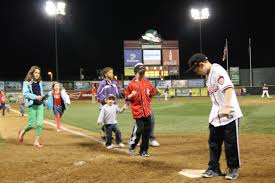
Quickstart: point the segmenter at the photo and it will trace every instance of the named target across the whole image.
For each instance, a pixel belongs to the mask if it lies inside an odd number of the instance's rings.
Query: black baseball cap
[[[134,68],[134,72],[135,74],[141,72],[142,71],[146,71],[146,70],[145,66],[141,63],[139,63],[135,65]]]
[[[185,73],[187,73],[194,70],[197,65],[201,62],[203,62],[207,60],[208,60],[207,56],[202,53],[197,53],[195,54],[190,57],[188,62],[189,68]]]

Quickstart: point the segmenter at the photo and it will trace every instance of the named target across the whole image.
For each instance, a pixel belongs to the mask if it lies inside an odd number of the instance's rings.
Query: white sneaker
[[[57,132],[63,131],[61,129],[57,129]]]
[[[161,145],[155,140],[153,140],[149,142],[150,145],[154,147],[157,147]]]
[[[122,143],[120,143],[117,145],[121,147],[122,148],[126,146]]]
[[[112,149],[114,147],[111,145],[105,147],[108,149]]]

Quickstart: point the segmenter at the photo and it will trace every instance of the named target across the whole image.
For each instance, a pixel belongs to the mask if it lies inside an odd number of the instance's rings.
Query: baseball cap
[[[135,74],[139,72],[144,70],[145,72],[146,70],[145,66],[141,63],[137,63],[134,67],[134,72]]]
[[[116,96],[113,94],[109,94],[107,97],[107,99],[116,99]]]
[[[195,68],[198,64],[198,63],[203,62],[207,60],[208,60],[207,56],[201,53],[197,53],[195,54],[190,57],[188,62],[189,68],[185,73],[187,73],[194,70]]]

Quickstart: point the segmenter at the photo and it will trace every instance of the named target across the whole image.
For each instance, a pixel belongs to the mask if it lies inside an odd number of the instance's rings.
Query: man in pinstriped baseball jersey
[[[206,178],[217,176],[221,176],[222,174],[220,169],[219,162],[223,141],[225,146],[225,152],[228,169],[227,173],[225,178],[230,180],[239,178],[240,157],[239,150],[238,134],[239,124],[239,119],[243,116],[234,90],[234,86],[224,68],[218,64],[211,64],[208,59],[205,55],[201,53],[197,53],[190,58],[188,63],[190,68],[187,72],[192,70],[198,75],[206,75],[206,83],[208,90],[212,103],[212,107],[211,112],[209,118],[209,139],[210,159],[208,165],[208,169],[201,175]]]

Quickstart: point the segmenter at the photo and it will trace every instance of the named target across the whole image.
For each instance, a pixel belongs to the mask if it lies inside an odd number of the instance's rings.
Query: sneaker
[[[239,169],[237,168],[229,168],[229,169],[225,177],[225,179],[232,180],[234,180],[238,178],[239,176]]]
[[[57,132],[63,131],[61,129],[57,129]]]
[[[126,146],[122,143],[119,143],[118,146],[122,148]]]
[[[134,156],[135,152],[134,153],[134,149],[130,148],[132,147],[130,146],[129,145],[128,152],[130,156]]]
[[[155,140],[153,140],[149,142],[149,146],[150,145],[154,147],[157,147],[161,145]]]
[[[112,149],[114,147],[111,145],[106,146],[107,149]]]
[[[149,153],[145,151],[139,154],[139,155],[143,157],[150,157],[150,155],[148,154]]]
[[[218,176],[222,176],[222,173],[220,169],[216,170],[207,169],[203,174],[202,172],[202,177],[207,178]]]

